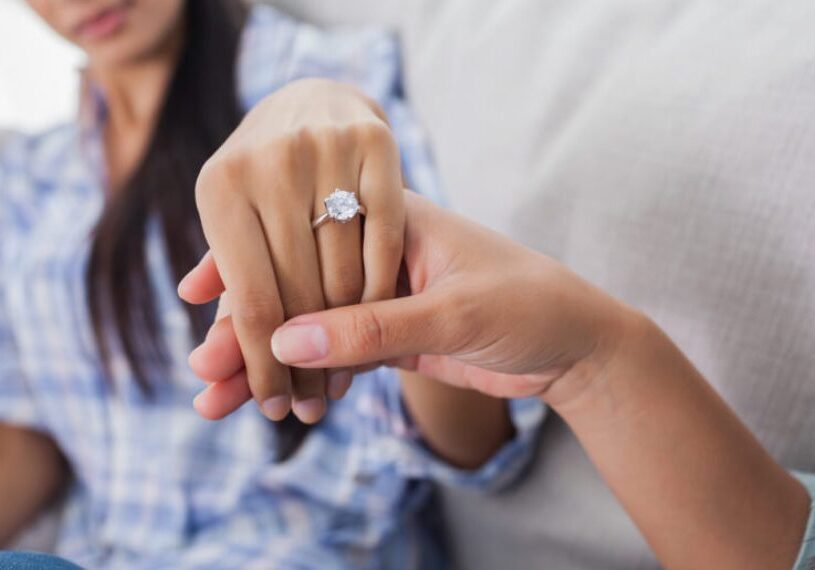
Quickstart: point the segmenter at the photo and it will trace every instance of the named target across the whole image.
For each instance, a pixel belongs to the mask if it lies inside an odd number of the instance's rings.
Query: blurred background
[[[77,92],[76,72],[82,65],[81,55],[51,32],[33,15],[22,0],[0,0],[0,130],[36,131],[53,125],[58,121],[69,119],[75,111]]]

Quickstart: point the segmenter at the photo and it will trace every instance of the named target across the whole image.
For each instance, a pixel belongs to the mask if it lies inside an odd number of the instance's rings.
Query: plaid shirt
[[[189,325],[169,272],[159,228],[148,231],[148,261],[172,366],[150,402],[135,386],[121,353],[113,348],[113,379],[106,378],[96,351],[86,303],[85,275],[91,234],[104,204],[101,136],[104,102],[97,96],[88,121],[60,127],[39,136],[14,138],[0,157],[0,421],[39,430],[52,436],[68,459],[75,475],[66,503],[57,553],[90,568],[399,568],[440,566],[443,558],[430,558],[435,540],[424,521],[432,481],[490,489],[508,483],[524,465],[543,414],[541,406],[525,400],[510,404],[518,434],[485,467],[473,472],[461,472],[439,461],[424,447],[404,410],[395,373],[384,368],[358,378],[348,396],[332,406],[324,422],[312,432],[295,457],[282,465],[274,463],[275,431],[251,404],[217,424],[199,419],[190,403],[201,387],[185,363],[192,344]],[[435,172],[425,141],[402,97],[397,42],[378,30],[321,30],[293,21],[270,8],[254,9],[244,35],[239,64],[238,92],[247,110],[262,97],[295,78],[318,75],[356,83],[387,110],[403,152],[404,171],[412,187],[438,200]]]

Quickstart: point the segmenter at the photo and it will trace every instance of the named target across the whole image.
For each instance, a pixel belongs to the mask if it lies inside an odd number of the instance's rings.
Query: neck
[[[152,125],[160,109],[165,93],[174,71],[183,46],[183,35],[179,33],[167,43],[165,47],[150,56],[124,66],[90,66],[89,73],[94,82],[98,84],[105,96],[108,116],[108,128],[146,129]]]
[[[143,156],[159,114],[170,81],[183,46],[184,35],[179,33],[162,49],[157,51],[151,56],[125,66],[89,66],[90,77],[101,88],[106,100],[107,115],[104,127],[104,139],[107,174],[106,184],[110,191],[115,191],[123,185],[134,171]]]

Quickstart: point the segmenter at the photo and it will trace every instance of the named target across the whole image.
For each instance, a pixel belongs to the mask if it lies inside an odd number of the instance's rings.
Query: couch
[[[592,281],[647,312],[670,333],[770,451],[786,467],[815,471],[815,355],[815,267],[815,33],[815,4],[806,0],[775,2],[768,0],[502,0],[275,0],[277,6],[319,24],[377,24],[392,27],[404,40],[407,93],[428,130],[451,207],[524,243],[558,257]],[[508,491],[487,497],[456,489],[441,490],[450,542],[458,567],[472,570],[658,568],[649,548],[598,476],[565,424],[551,415],[542,431],[537,457],[526,478]]]
[[[277,0],[278,6],[317,23],[383,24],[399,32],[404,43],[407,92],[429,133],[452,207],[526,244],[560,258],[584,276],[651,315],[675,339],[779,462],[789,468],[815,471],[815,247],[815,5],[806,0],[775,2],[768,0],[345,0]],[[657,563],[562,421],[552,415],[544,427],[537,458],[526,480],[508,492],[486,498],[456,489],[442,490],[451,542],[459,567],[476,570],[546,568],[654,568]]]

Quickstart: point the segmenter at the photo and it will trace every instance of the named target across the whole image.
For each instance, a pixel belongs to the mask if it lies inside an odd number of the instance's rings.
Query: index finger
[[[291,378],[289,368],[277,361],[269,351],[269,339],[275,330],[284,320],[284,313],[276,283],[274,270],[263,230],[255,211],[239,195],[225,196],[221,193],[199,194],[198,205],[206,238],[211,248],[213,258],[230,298],[234,328],[244,357],[249,385],[254,398],[268,418],[275,421],[283,419],[291,410]]]

